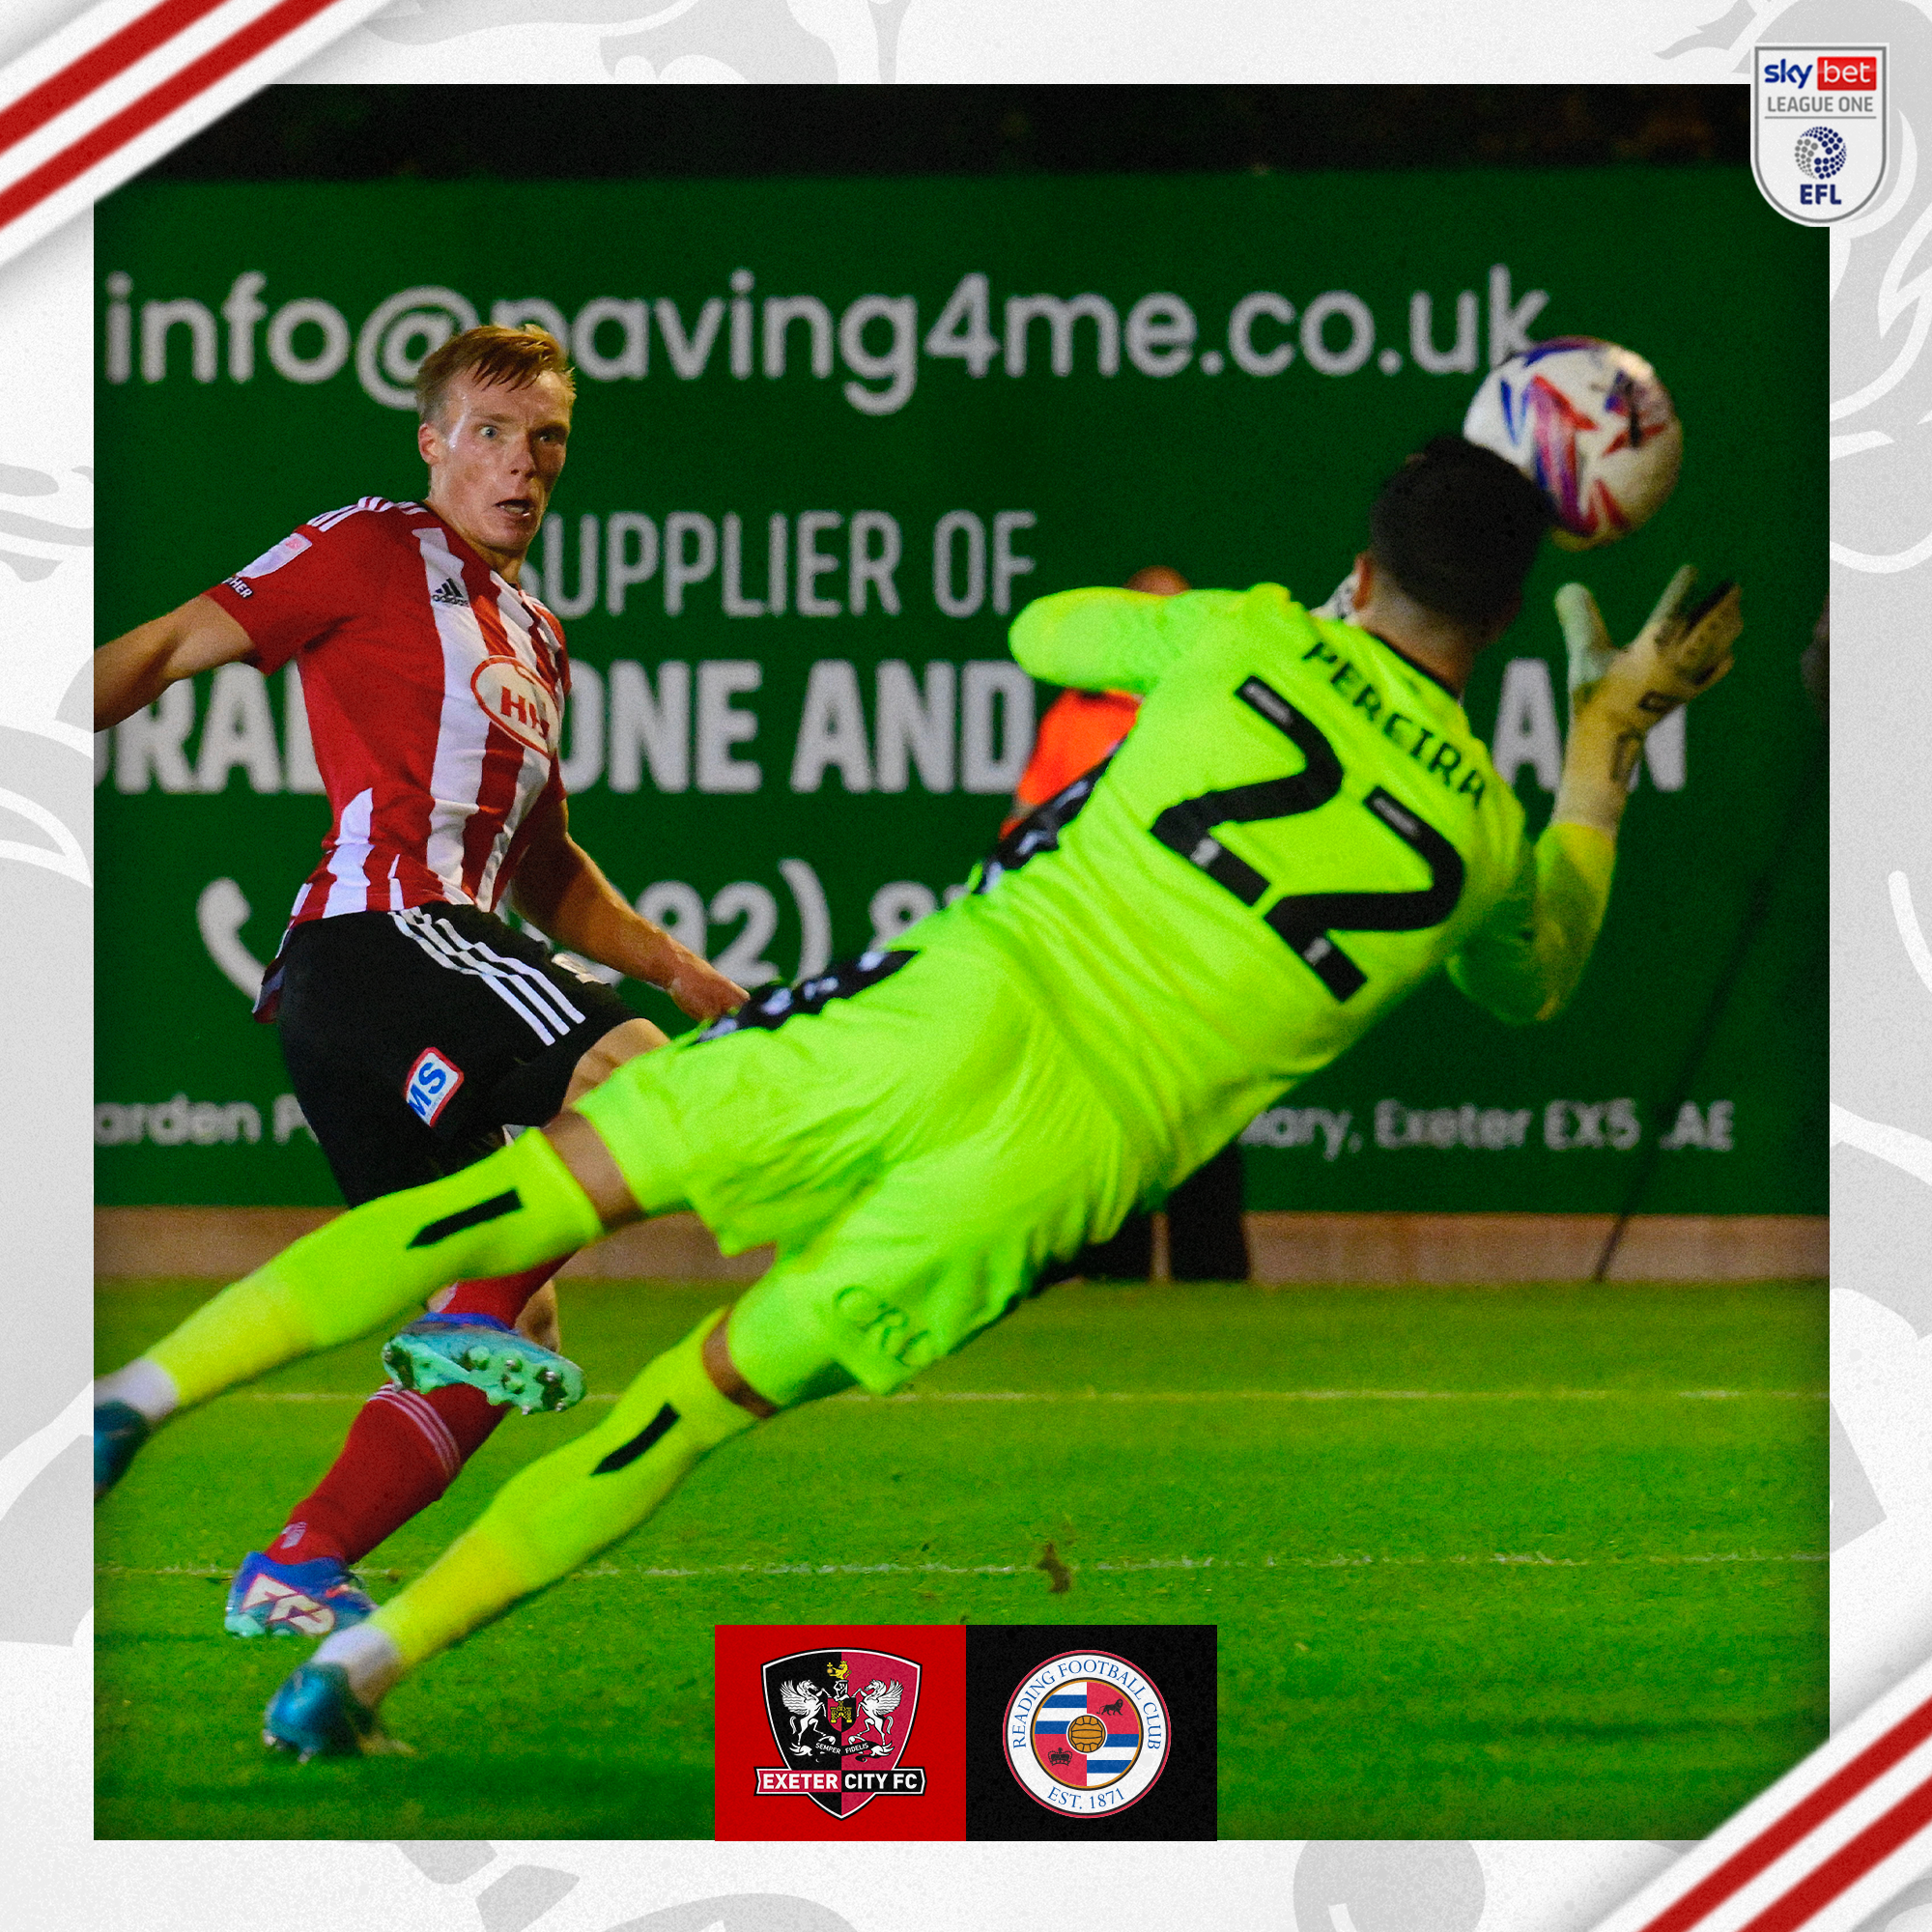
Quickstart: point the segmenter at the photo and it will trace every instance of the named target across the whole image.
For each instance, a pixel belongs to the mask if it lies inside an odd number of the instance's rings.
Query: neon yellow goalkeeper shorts
[[[1018,980],[981,956],[952,951],[879,953],[753,1003],[731,1019],[630,1062],[578,1105],[600,1132],[646,1213],[695,1208],[729,1254],[771,1240],[779,1255],[757,1294],[779,1293],[822,1340],[826,1353],[873,1393],[886,1394],[1008,1311],[1043,1264],[1113,1233],[1136,1202],[1149,1175],[1117,1095],[1107,1099]]]

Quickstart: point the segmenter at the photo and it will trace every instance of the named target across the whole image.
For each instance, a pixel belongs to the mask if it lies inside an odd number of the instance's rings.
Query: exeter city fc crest
[[[1148,1793],[1165,1769],[1172,1736],[1168,1708],[1156,1686],[1130,1662],[1103,1652],[1073,1652],[1045,1660],[1015,1690],[1007,1709],[1003,1740],[1010,1768],[1025,1791],[1045,1808],[1069,1816],[1097,1816],[1126,1808]]]
[[[780,1767],[756,1767],[756,1791],[760,1797],[804,1795],[834,1818],[850,1817],[878,1796],[922,1794],[926,1786],[924,1770],[901,1764],[917,1708],[921,1666],[908,1659],[858,1649],[803,1651],[764,1663],[761,1672],[766,1711],[781,1760]]]
[[[1805,224],[1828,224],[1855,213],[1874,198],[1887,171],[1889,46],[1826,44],[1759,45],[1753,50],[1753,169],[1762,192],[1781,213]]]

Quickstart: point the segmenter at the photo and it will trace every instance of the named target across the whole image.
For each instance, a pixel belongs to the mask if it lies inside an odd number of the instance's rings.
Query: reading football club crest
[[[1753,52],[1753,169],[1761,190],[1781,213],[1805,224],[1827,224],[1852,215],[1873,199],[1886,173],[1888,45],[1758,45]]]
[[[1098,1816],[1125,1809],[1147,1794],[1165,1769],[1172,1736],[1168,1708],[1156,1686],[1130,1662],[1107,1653],[1075,1651],[1047,1659],[1016,1689],[1007,1708],[1003,1742],[1010,1768],[1023,1788],[1042,1806],[1070,1817]]]
[[[918,1795],[925,1789],[925,1770],[901,1764],[917,1708],[921,1666],[907,1658],[848,1648],[799,1652],[763,1663],[761,1672],[766,1712],[781,1760],[780,1767],[756,1767],[757,1796],[806,1796],[833,1818],[850,1817],[878,1796]]]

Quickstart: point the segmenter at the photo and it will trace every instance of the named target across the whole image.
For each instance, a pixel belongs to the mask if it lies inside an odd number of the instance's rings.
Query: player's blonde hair
[[[461,374],[472,372],[480,384],[523,387],[549,372],[561,377],[568,400],[575,402],[575,380],[566,352],[551,333],[533,326],[514,328],[483,324],[453,336],[424,358],[413,383],[419,420],[432,424],[440,418],[450,384]]]

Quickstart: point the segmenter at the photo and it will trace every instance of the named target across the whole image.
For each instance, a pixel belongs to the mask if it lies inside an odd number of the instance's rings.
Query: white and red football
[[[1614,541],[1644,524],[1667,498],[1678,478],[1683,447],[1682,426],[1668,392],[1645,358],[1613,343],[1583,336],[1560,336],[1536,344],[1492,370],[1470,402],[1463,436],[1500,454],[1544,490],[1557,517],[1556,542],[1579,551]]]

